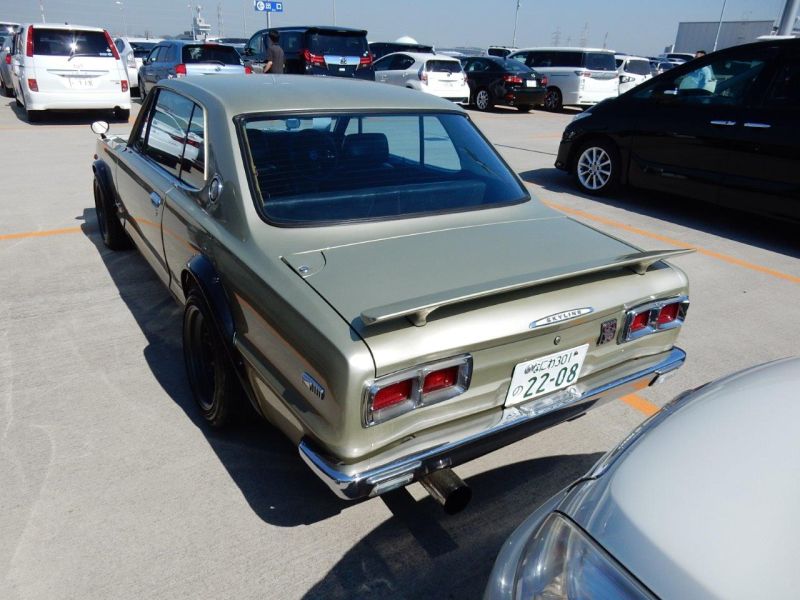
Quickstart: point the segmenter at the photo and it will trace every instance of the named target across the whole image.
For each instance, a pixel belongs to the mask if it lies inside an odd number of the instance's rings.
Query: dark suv
[[[374,80],[373,59],[368,46],[366,30],[319,26],[273,27],[280,35],[279,44],[285,53],[285,73],[335,76]],[[264,29],[255,33],[248,42],[244,50],[245,64],[258,71],[263,71],[267,48],[270,43],[268,36],[269,29]]]

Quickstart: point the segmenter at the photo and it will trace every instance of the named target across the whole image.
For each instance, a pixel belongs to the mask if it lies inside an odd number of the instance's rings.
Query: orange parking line
[[[43,237],[66,234],[79,233],[82,231],[80,227],[68,227],[70,228],[65,228],[39,231],[14,233],[8,234],[0,234],[0,241],[4,240]]]
[[[583,211],[546,201],[542,202],[548,206],[568,214],[580,217],[643,236],[658,240],[671,245],[681,247],[686,247],[691,245],[675,239],[625,224],[620,222]],[[700,247],[694,249],[699,253],[722,261],[740,267],[765,274],[794,283],[800,283],[800,277],[795,276],[753,263],[728,255]]]
[[[650,416],[658,412],[661,409],[656,405],[635,394],[629,394],[621,398],[621,400],[633,408],[643,413],[647,416]]]

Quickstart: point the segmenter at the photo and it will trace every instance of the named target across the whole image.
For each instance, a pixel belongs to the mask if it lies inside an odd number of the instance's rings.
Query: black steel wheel
[[[125,232],[117,216],[117,211],[116,206],[109,196],[109,195],[95,176],[93,183],[93,189],[94,195],[96,216],[101,236],[105,245],[112,250],[123,250],[131,247],[131,241]]]
[[[228,423],[241,399],[241,388],[232,364],[217,330],[213,315],[199,291],[193,290],[189,295],[185,306],[183,324],[183,349],[186,372],[193,395],[203,417],[212,427],[221,427]]]

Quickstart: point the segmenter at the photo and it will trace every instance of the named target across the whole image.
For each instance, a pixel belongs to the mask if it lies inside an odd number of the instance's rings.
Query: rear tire
[[[474,104],[477,109],[484,112],[493,109],[493,104],[492,99],[490,93],[484,88],[483,88],[476,91],[474,100]]]
[[[577,152],[573,172],[577,185],[583,192],[593,195],[604,195],[616,188],[619,180],[621,162],[617,148],[612,142],[605,140],[590,140],[582,145]]]
[[[563,106],[563,98],[559,88],[552,87],[547,90],[544,100],[544,106],[546,110],[553,112],[558,112],[562,110]]]
[[[114,251],[127,249],[131,247],[131,241],[125,232],[117,216],[117,210],[116,205],[112,202],[107,193],[96,177],[93,184],[96,216],[101,236],[106,247]]]
[[[15,93],[14,96],[17,107],[23,107],[23,105],[21,101],[20,100],[19,96]]]
[[[526,113],[530,112],[532,107],[530,106],[532,105],[518,105],[517,108],[519,112]]]
[[[241,400],[242,392],[238,379],[216,327],[213,316],[200,291],[192,290],[189,294],[184,311],[183,330],[183,350],[187,376],[195,400],[203,417],[212,427],[219,428],[227,424],[235,412],[235,408]]]

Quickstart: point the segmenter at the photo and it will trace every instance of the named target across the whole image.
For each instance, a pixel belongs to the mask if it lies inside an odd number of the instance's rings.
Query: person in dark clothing
[[[284,52],[279,43],[280,36],[278,31],[274,30],[269,30],[268,35],[270,41],[266,56],[266,62],[264,68],[264,73],[277,74],[282,74],[284,71]]]

